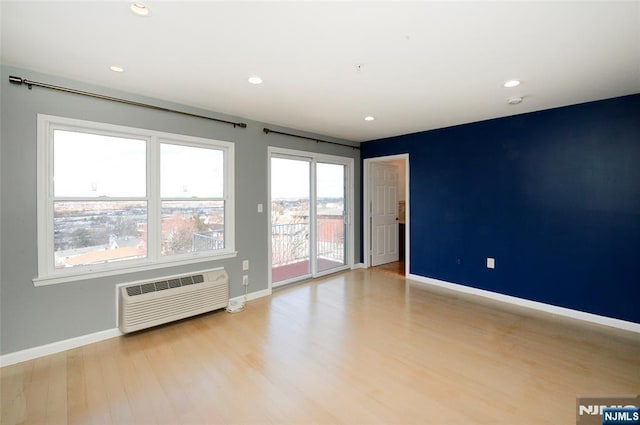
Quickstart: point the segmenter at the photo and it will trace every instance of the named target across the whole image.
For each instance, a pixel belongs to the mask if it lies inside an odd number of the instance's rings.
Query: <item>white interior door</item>
[[[371,265],[374,266],[399,260],[398,237],[399,220],[398,211],[398,176],[395,166],[381,163],[371,163],[370,169],[373,180],[371,199]]]

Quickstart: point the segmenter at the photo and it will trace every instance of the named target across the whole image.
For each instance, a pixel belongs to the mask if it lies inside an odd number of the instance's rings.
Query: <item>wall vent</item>
[[[184,275],[163,279],[157,279],[125,285],[119,288],[119,328],[124,333],[133,332],[228,306],[229,280],[225,269],[217,269],[194,274]]]

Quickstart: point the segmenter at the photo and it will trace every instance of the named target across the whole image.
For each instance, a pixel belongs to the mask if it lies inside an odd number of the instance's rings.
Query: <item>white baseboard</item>
[[[366,268],[365,264],[363,263],[355,263],[357,264],[353,264],[351,268],[352,270],[355,269],[362,269]]]
[[[0,356],[0,367],[8,366],[14,364],[44,356],[57,353],[89,344],[116,337],[123,335],[118,328],[106,330],[94,333],[56,342],[15,352]]]
[[[616,328],[637,333],[640,333],[640,323],[636,323],[594,314],[557,306],[516,297],[480,289],[427,277],[411,274],[406,278],[417,283],[440,287],[459,292],[470,294],[540,311],[589,322]]]
[[[93,343],[123,335],[123,333],[117,328],[107,330],[77,337],[44,345],[6,354],[0,356],[0,367],[7,366],[44,356],[57,353]],[[269,288],[261,291],[256,291],[248,294],[247,298],[249,301],[266,296],[270,296],[272,292]],[[234,298],[230,300],[244,301],[244,295]]]
[[[454,291],[478,296],[540,311],[633,332],[640,333],[640,323],[636,323],[552,305],[511,296],[436,279],[410,274],[406,278],[417,283],[449,289]],[[115,328],[40,346],[6,354],[0,356],[0,367],[7,366],[44,356],[60,352],[123,335],[118,328]],[[272,289],[265,289],[247,294],[248,301],[271,295]],[[244,295],[230,299],[230,301],[244,301]],[[353,265],[352,269],[364,268],[363,263]]]
[[[263,290],[257,291],[249,293],[248,293],[247,297],[247,301],[249,301],[257,299],[263,297],[268,296],[272,294],[272,290],[270,289],[265,289]],[[246,296],[243,295],[232,298],[229,299],[229,302],[243,302],[245,301],[245,297]]]

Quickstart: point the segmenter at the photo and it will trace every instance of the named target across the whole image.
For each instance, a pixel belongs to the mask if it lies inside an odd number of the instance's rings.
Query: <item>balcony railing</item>
[[[309,252],[309,225],[306,221],[302,223],[276,224],[272,225],[272,266],[276,268],[285,266],[294,267],[300,263],[310,261]],[[319,219],[317,225],[317,248],[318,270],[326,270],[341,266],[345,261],[344,228],[343,219]],[[192,239],[192,252],[224,249],[224,230],[194,232]],[[283,276],[289,276],[289,272],[282,272]]]
[[[318,258],[333,260],[340,262],[344,264],[345,258],[345,233],[344,221],[341,217],[338,219],[325,219],[319,218],[317,226],[317,254]]]
[[[276,224],[272,225],[272,265],[277,266],[294,263],[301,261],[309,260],[309,225],[306,221],[302,223]],[[342,219],[336,219],[318,220],[317,229],[317,257],[325,259],[334,260],[340,263],[344,263],[344,223]]]
[[[309,258],[309,224],[305,222],[303,223],[281,224],[272,224],[272,265],[275,266],[289,264],[304,260]]]
[[[195,233],[193,233],[192,242],[192,252],[216,250],[224,248],[224,230],[216,230],[214,231],[206,231]]]

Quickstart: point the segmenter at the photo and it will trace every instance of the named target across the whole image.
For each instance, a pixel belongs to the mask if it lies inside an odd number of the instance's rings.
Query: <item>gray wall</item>
[[[263,127],[306,135],[310,134],[236,117],[231,117],[62,79],[16,68],[1,67],[1,104],[0,202],[2,206],[0,248],[2,254],[0,280],[1,306],[0,315],[0,353],[5,354],[28,348],[114,328],[116,324],[115,305],[115,285],[124,282],[186,272],[223,265],[231,277],[230,295],[234,297],[243,294],[241,263],[247,258],[250,262],[250,292],[265,290],[268,284],[268,216],[266,212],[268,172],[268,146],[274,146],[350,157],[354,158],[356,184],[354,220],[355,238],[355,258],[359,259],[360,221],[359,150],[272,134],[266,135],[262,132]],[[235,142],[236,246],[237,258],[165,269],[38,287],[34,287],[32,280],[37,274],[36,213],[36,120],[39,113]],[[35,87],[31,90],[8,83],[9,75],[65,86],[231,120],[247,122],[248,128],[242,129],[211,121],[121,104]],[[265,212],[257,213],[257,203],[265,204]],[[311,135],[322,139],[344,142],[319,135]]]

